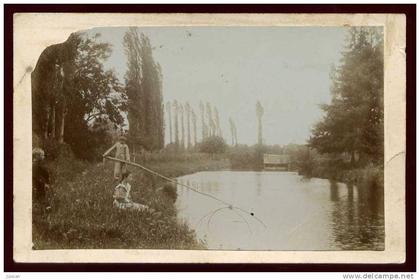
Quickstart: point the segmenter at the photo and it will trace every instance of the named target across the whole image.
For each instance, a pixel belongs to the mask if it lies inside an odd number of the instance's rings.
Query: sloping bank
[[[158,218],[147,212],[117,211],[112,206],[112,196],[115,184],[112,177],[112,163],[108,162],[105,166],[101,163],[89,163],[78,161],[68,154],[62,155],[49,164],[54,183],[54,191],[51,199],[53,207],[50,213],[42,215],[38,208],[34,206],[33,217],[33,239],[34,249],[90,248],[113,249],[136,248],[173,249],[198,249],[204,247],[196,239],[194,231],[190,230],[187,225],[181,223],[176,219],[177,211],[175,207],[176,195],[176,190],[174,186],[144,172],[136,168],[129,168],[133,174],[132,193],[133,201],[147,204],[163,214]],[[190,155],[174,155],[170,157],[162,155],[149,160],[147,166],[166,176],[175,177],[204,170],[220,170],[228,167],[228,160],[211,158],[204,155],[192,154]]]

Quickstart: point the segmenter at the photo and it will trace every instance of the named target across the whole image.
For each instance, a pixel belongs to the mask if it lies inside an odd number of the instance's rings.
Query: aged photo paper
[[[14,15],[13,54],[13,151],[14,157],[13,166],[14,198],[13,202],[14,224],[13,257],[16,262],[31,263],[93,263],[282,263],[405,263],[405,198],[406,72],[406,20],[404,14],[149,14],[41,13],[19,13]],[[95,28],[132,26],[140,27],[250,27],[254,28],[279,27],[382,27],[384,43],[384,220],[385,235],[383,250],[316,250],[312,251],[270,250],[208,250],[196,249],[192,250],[136,249],[49,249],[35,250],[33,246],[32,233],[32,194],[31,190],[33,137],[32,129],[31,73],[35,68],[42,52],[51,45],[65,42],[72,33]]]

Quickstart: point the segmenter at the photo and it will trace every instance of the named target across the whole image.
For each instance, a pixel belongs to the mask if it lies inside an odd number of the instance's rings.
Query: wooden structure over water
[[[264,170],[282,170],[286,171],[290,169],[290,162],[291,164],[290,156],[288,155],[267,154],[264,154]]]

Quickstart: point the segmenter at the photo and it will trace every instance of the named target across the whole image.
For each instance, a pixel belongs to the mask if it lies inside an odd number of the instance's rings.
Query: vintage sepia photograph
[[[48,46],[41,54],[31,74],[32,124],[32,250],[61,249],[162,249],[215,250],[384,250],[384,27],[368,26],[344,27],[132,27],[99,27],[72,33],[65,42]]]

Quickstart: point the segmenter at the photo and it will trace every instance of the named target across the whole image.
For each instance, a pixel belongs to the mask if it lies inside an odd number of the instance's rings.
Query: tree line
[[[164,113],[162,91],[162,71],[160,65],[154,61],[150,40],[136,28],[129,28],[124,37],[124,46],[127,59],[127,68],[123,85],[118,79],[114,71],[105,69],[104,64],[111,54],[112,50],[110,43],[104,43],[99,40],[100,34],[90,35],[83,33],[73,33],[66,42],[50,46],[43,51],[31,76],[32,82],[32,120],[34,145],[43,147],[51,152],[63,143],[70,146],[75,155],[84,159],[95,159],[119,135],[124,132],[124,119],[127,115],[129,128],[128,133],[129,143],[151,151],[163,148],[164,142]]]
[[[127,66],[123,83],[117,77],[115,71],[105,69],[104,64],[112,52],[112,45],[100,41],[100,34],[74,33],[63,43],[50,46],[42,53],[32,74],[32,118],[34,145],[43,147],[51,152],[56,150],[62,144],[69,146],[77,157],[85,159],[96,159],[120,134],[126,134],[133,151],[144,149],[150,151],[161,150],[165,145],[165,128],[168,127],[170,146],[175,146],[177,150],[199,150],[198,144],[206,142],[204,146],[225,145],[218,108],[207,102],[200,101],[197,109],[189,104],[174,100],[163,103],[163,81],[162,68],[154,59],[152,45],[149,38],[137,28],[132,27],[127,30],[123,38],[123,43]],[[237,128],[234,119],[229,117],[230,141],[231,146],[238,146]],[[262,144],[262,129],[261,118],[263,111],[261,104],[257,102],[258,140]],[[128,131],[124,128],[128,121]]]
[[[199,101],[199,116],[193,106],[188,102],[183,103],[176,100],[166,102],[166,114],[167,112],[166,122],[168,127],[169,137],[169,144],[181,149],[192,149],[209,138],[213,138],[217,137],[223,139],[220,117],[217,107],[208,102]],[[229,122],[231,130],[232,144],[234,146],[237,142],[236,127],[232,118],[230,118]]]

